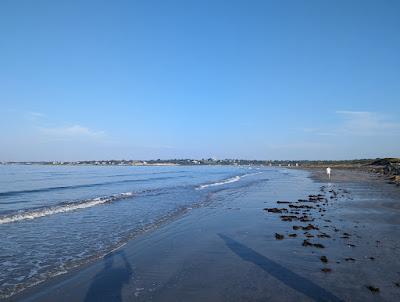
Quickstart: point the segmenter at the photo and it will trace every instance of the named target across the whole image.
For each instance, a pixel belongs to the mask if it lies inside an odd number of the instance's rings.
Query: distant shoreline
[[[75,161],[44,161],[30,162],[26,161],[18,162],[0,162],[0,165],[37,165],[60,166],[138,166],[143,167],[148,166],[152,167],[171,166],[258,166],[290,168],[313,170],[316,169],[324,169],[328,166],[335,170],[351,170],[362,171],[368,173],[375,173],[384,177],[392,184],[400,185],[400,158],[368,159],[342,160],[254,160],[232,159],[225,159],[219,160],[210,158],[208,159],[173,159],[163,160],[159,159],[155,160],[107,160]]]

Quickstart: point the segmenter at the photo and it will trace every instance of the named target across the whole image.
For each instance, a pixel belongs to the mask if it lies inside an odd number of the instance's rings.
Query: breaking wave
[[[196,188],[197,190],[202,189],[204,189],[208,187],[220,186],[223,185],[236,182],[240,180],[242,178],[250,176],[255,175],[262,173],[263,172],[258,172],[254,173],[250,173],[238,176],[236,176],[226,179],[213,183],[200,185],[200,186]]]
[[[37,209],[31,210],[0,216],[0,224],[3,224],[21,221],[24,220],[30,220],[42,217],[60,213],[64,213],[81,209],[89,208],[98,205],[108,203],[115,201],[132,197],[134,194],[134,192],[127,192],[125,193],[115,194],[110,196],[104,197],[99,197],[92,199],[82,200],[84,201],[66,203],[56,206]]]

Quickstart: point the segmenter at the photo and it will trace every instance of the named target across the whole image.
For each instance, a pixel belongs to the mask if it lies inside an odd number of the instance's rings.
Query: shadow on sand
[[[84,301],[87,302],[109,301],[116,302],[122,301],[122,297],[121,292],[124,284],[128,283],[133,273],[132,269],[123,251],[118,252],[109,254],[104,257],[104,267],[94,278],[94,280],[89,289],[87,293]],[[114,261],[117,256],[119,256],[121,260],[122,264],[114,266]]]
[[[222,238],[227,246],[236,254],[241,258],[256,265],[291,288],[304,294],[315,301],[343,301],[328,291],[309,280],[291,271],[277,263],[262,255],[250,248],[238,242],[231,238],[221,234],[217,234]]]

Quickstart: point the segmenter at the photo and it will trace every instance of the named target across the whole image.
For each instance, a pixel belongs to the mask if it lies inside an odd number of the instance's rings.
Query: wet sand
[[[213,196],[213,202],[206,207],[194,209],[178,219],[131,241],[121,248],[102,259],[86,266],[50,280],[13,297],[10,301],[400,301],[400,263],[400,189],[372,175],[355,171],[333,171],[333,179],[329,182],[322,171],[281,170],[288,177],[252,186],[239,191],[226,189]],[[282,213],[269,212],[265,209],[279,208]],[[280,216],[293,216],[286,219]]]

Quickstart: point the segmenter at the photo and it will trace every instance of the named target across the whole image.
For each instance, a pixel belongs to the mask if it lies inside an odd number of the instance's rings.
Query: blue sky
[[[121,158],[137,159],[203,157],[277,159],[342,159],[393,156],[400,156],[400,1],[107,1],[31,1],[5,0],[0,2],[0,137],[1,141],[0,160],[71,160]]]

